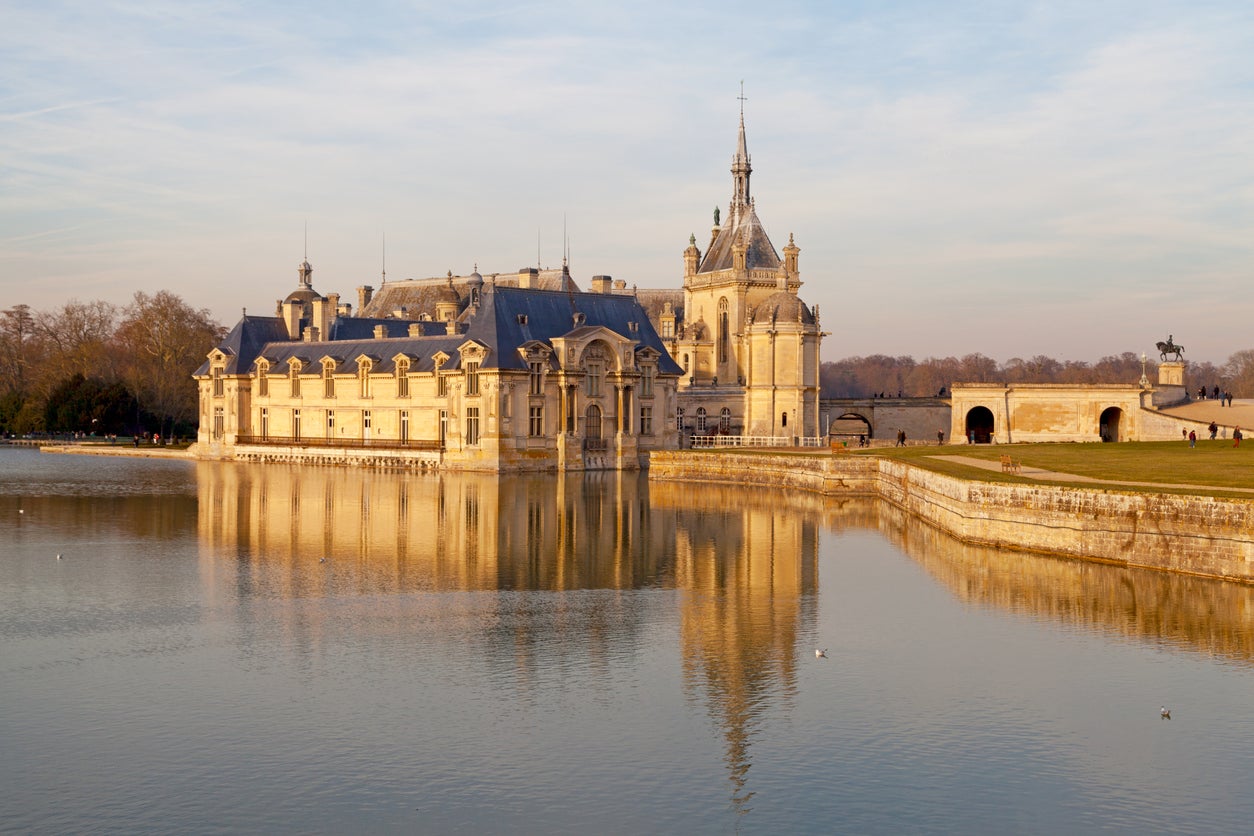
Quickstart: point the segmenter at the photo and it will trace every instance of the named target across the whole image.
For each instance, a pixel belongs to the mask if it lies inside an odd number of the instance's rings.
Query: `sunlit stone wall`
[[[932,472],[894,460],[847,456],[781,456],[683,451],[652,454],[650,479],[696,479],[801,488],[838,496],[872,493],[967,542],[1017,550],[1037,551],[1254,582],[1254,501],[1042,485],[1027,485],[970,481]]]

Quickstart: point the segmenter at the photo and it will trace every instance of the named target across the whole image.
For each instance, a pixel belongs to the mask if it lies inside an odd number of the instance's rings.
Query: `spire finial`
[[[382,272],[381,277],[384,284],[386,283],[386,234],[384,231],[382,238]]]
[[[740,102],[740,114],[741,120],[743,123],[744,103],[747,99],[744,95],[744,81],[740,80],[740,94],[738,98]]]

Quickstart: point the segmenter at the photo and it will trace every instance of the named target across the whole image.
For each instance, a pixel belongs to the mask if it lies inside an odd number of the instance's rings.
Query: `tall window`
[[[467,363],[465,368],[467,391],[468,395],[479,395],[479,363],[472,361]]]
[[[640,434],[648,436],[653,434],[653,406],[642,406],[640,412]]]
[[[221,439],[224,434],[224,407],[214,407],[213,418],[213,424],[212,431],[214,439]]]
[[[268,397],[269,380],[268,375],[269,371],[268,364],[262,363],[258,365],[257,376],[257,391],[259,397]]]
[[[644,365],[641,370],[641,387],[640,396],[643,398],[648,398],[653,396],[655,368],[651,365]]]
[[[544,364],[539,361],[533,361],[529,363],[530,375],[530,385],[529,394],[534,396],[543,394],[543,382]]]
[[[700,407],[697,409],[696,420],[696,432],[702,434],[706,433],[707,425],[707,412],[704,407]]]
[[[371,437],[372,425],[372,415],[370,410],[363,410],[362,415],[362,425],[363,439],[367,440]]]
[[[466,427],[465,440],[467,445],[478,445],[480,437],[480,426],[479,407],[468,407],[466,411]]]
[[[667,318],[661,321],[662,329],[662,333],[661,335],[663,339],[672,339],[674,336],[674,320]]]
[[[214,367],[212,370],[212,390],[213,397],[224,397],[224,385],[222,375],[223,371],[221,367]]]
[[[676,408],[676,429],[680,431],[684,429],[685,412],[684,408]]]
[[[719,327],[718,344],[718,355],[719,362],[726,362],[728,358],[729,321],[728,306],[726,298],[721,298],[719,302],[719,314],[718,323]]]
[[[266,439],[269,435],[269,421],[268,408],[262,407],[260,410],[260,436]]]
[[[333,374],[333,368],[332,364],[328,362],[323,365],[324,398],[330,399],[335,397],[335,380]]]
[[[396,366],[396,380],[397,396],[403,398],[409,398],[409,380],[408,378],[409,364],[407,360],[398,360]]]
[[[326,437],[329,439],[335,437],[335,414],[333,410],[326,410]]]
[[[403,442],[408,440],[410,436],[409,431],[409,412],[404,410],[400,411],[400,440]]]
[[[289,376],[290,380],[290,396],[294,398],[301,396],[300,379],[300,366],[294,364],[290,366]]]
[[[372,396],[370,391],[371,383],[370,375],[372,370],[372,364],[366,360],[362,360],[359,364],[358,372],[360,384],[361,398],[368,398]]]
[[[292,424],[292,435],[293,439],[298,440],[301,438],[301,413],[300,409],[293,409]]]
[[[724,433],[730,432],[731,420],[731,412],[729,408],[725,407],[721,410],[720,419],[720,431]]]
[[[436,377],[436,393],[437,397],[447,397],[447,378],[437,369],[435,373]]]
[[[601,397],[601,389],[602,383],[606,374],[606,369],[599,360],[587,363],[586,370],[587,374],[583,381],[588,385],[586,390],[588,397]]]
[[[534,405],[529,408],[529,435],[532,437],[540,437],[544,435],[543,416],[543,406],[538,405]]]

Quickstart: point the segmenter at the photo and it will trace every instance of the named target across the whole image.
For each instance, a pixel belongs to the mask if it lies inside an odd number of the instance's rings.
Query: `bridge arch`
[[[874,430],[872,422],[865,416],[859,413],[851,411],[847,411],[832,419],[828,429],[828,435],[849,438],[855,438],[859,436],[864,436],[868,439],[874,438]]]
[[[976,406],[969,410],[965,416],[964,429],[967,437],[968,443],[987,444],[992,442],[995,431],[995,421],[993,413],[989,408],[982,406]]]

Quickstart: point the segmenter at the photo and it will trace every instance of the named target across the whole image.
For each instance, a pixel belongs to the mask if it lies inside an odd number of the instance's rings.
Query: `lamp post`
[[[1142,373],[1139,384],[1143,389],[1149,387],[1149,381],[1146,372],[1146,365],[1147,357],[1144,351],[1141,356],[1142,369]]]

